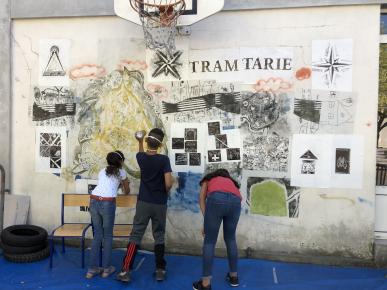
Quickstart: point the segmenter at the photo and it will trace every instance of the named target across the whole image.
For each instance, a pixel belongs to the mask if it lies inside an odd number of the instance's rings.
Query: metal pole
[[[5,194],[5,172],[4,168],[0,163],[0,176],[1,180],[0,189],[0,233],[1,233],[3,229],[4,217],[4,212]]]

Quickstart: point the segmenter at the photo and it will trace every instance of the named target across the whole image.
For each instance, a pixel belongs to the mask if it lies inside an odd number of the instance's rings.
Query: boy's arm
[[[142,133],[139,138],[136,133],[135,137],[138,141],[139,143],[138,152],[144,152],[144,145],[143,143],[146,132],[144,130],[140,132],[142,132]]]
[[[169,159],[167,155],[164,162],[164,174],[165,188],[167,193],[169,192],[172,187],[174,180],[174,179],[172,175],[172,171]]]
[[[139,139],[138,141],[139,143],[138,152],[144,152],[144,148],[143,139]]]
[[[169,192],[172,187],[173,183],[173,178],[171,172],[166,172],[168,173],[164,173],[165,187],[167,193]]]

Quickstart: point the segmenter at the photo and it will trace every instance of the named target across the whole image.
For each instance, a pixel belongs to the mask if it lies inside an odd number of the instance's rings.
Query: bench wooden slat
[[[133,226],[128,224],[123,224],[125,225],[114,225],[113,233],[113,237],[126,237],[130,236],[131,231]]]
[[[83,230],[89,225],[87,224],[64,224],[55,231],[54,236],[60,236],[77,237],[81,237],[82,235]]]
[[[90,195],[88,194],[64,194],[64,206],[89,206],[90,200]]]
[[[116,199],[116,206],[119,207],[129,207],[134,208],[136,204],[137,200],[137,195],[118,195]]]

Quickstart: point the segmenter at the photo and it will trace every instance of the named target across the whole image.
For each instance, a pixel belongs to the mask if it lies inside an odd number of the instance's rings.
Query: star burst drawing
[[[336,48],[333,44],[329,44],[327,49],[325,55],[320,62],[316,62],[312,65],[314,69],[323,73],[327,84],[330,89],[336,82],[336,77],[351,68],[352,62],[347,60],[342,59],[338,54]]]
[[[153,63],[157,66],[155,70],[152,74],[152,77],[156,77],[160,75],[161,74],[165,74],[163,75],[168,76],[170,74],[177,79],[181,80],[181,77],[178,70],[178,67],[182,66],[182,63],[178,61],[181,55],[182,55],[183,51],[177,51],[171,54],[169,53],[165,53],[159,50],[156,50],[157,60]]]

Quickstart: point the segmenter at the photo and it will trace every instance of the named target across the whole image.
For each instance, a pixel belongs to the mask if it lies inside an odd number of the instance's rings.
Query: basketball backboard
[[[219,11],[223,8],[224,4],[224,0],[185,0],[186,5],[185,12],[177,20],[177,26],[183,26],[190,25],[203,19]],[[129,0],[114,0],[114,9],[117,16],[135,23],[141,26],[141,21],[138,14],[130,5]]]

